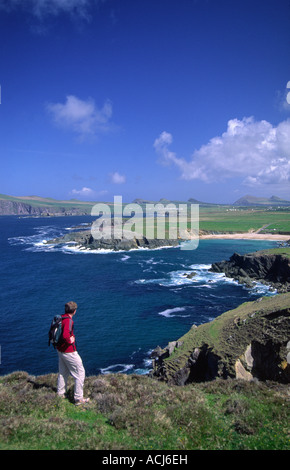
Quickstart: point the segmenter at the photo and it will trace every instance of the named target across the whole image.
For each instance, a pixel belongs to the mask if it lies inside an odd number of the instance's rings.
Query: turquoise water
[[[78,308],[75,318],[75,330],[78,348],[88,375],[108,372],[147,373],[151,368],[150,353],[157,345],[162,347],[186,333],[193,324],[197,325],[211,320],[225,311],[235,307],[244,301],[253,300],[263,295],[274,295],[264,286],[259,284],[253,289],[247,289],[222,275],[209,272],[211,263],[229,258],[234,252],[245,253],[278,245],[269,241],[221,240],[201,240],[197,249],[184,251],[177,247],[154,250],[141,250],[115,253],[111,252],[93,253],[78,251],[71,246],[54,246],[42,242],[66,233],[74,227],[92,221],[91,217],[20,218],[1,216],[0,221],[1,262],[0,267],[1,291],[1,331],[0,336],[1,354],[0,375],[17,370],[25,370],[31,374],[43,374],[57,371],[57,356],[52,347],[48,347],[48,330],[53,315],[63,313],[65,301],[73,300],[77,302]],[[194,271],[198,274],[189,280],[183,275]]]

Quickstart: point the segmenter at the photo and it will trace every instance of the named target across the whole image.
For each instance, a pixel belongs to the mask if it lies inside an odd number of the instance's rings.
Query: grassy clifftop
[[[226,372],[221,365],[228,370],[228,379],[209,377],[181,387],[172,382],[141,375],[112,374],[86,377],[84,394],[92,400],[87,404],[77,408],[73,403],[73,380],[69,381],[69,390],[65,399],[58,397],[56,393],[57,374],[52,374],[35,377],[21,371],[0,377],[0,449],[83,449],[106,450],[186,450],[190,449],[209,450],[265,449],[290,450],[289,414],[289,381],[265,380],[234,378],[237,359],[245,369],[249,363],[253,369],[250,358],[259,365],[259,353],[266,353],[271,344],[274,355],[262,355],[261,365],[269,364],[268,371],[278,373],[287,369],[289,363],[281,358],[289,348],[289,327],[290,293],[243,304],[237,309],[227,312],[211,322],[192,329],[180,339],[180,344],[163,364],[169,377],[178,376],[180,370],[186,371],[188,378],[193,372],[194,360],[199,356],[194,353],[205,345],[205,349],[213,361],[208,372],[214,372],[214,364],[218,365],[216,371]],[[248,344],[252,344],[251,354],[244,355]]]
[[[236,380],[219,380],[182,387],[170,386],[145,376],[114,374],[86,378],[85,394],[91,398],[90,404],[77,408],[72,402],[73,386],[71,381],[67,399],[57,397],[55,388],[57,378],[55,374],[36,377],[29,376],[26,372],[16,372],[0,378],[0,449],[17,449],[47,450],[56,449],[129,450],[225,450],[254,449],[290,450],[289,431],[289,410],[287,406],[288,386],[272,382],[266,384]]]
[[[153,375],[170,383],[181,385],[189,383],[215,379],[216,377],[227,378],[242,377],[249,381],[255,378],[262,380],[275,380],[286,383],[290,383],[290,292],[284,294],[263,298],[253,302],[247,302],[235,309],[221,315],[211,322],[193,328],[176,342],[172,342],[163,350],[156,351],[156,358]]]

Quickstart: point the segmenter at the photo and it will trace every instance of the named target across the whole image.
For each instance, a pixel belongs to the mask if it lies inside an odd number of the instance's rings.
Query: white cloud
[[[181,178],[187,180],[198,179],[209,183],[226,180],[227,178],[238,177],[242,178],[245,184],[251,185],[256,184],[290,184],[290,120],[283,121],[275,127],[265,120],[256,121],[251,117],[240,120],[234,118],[228,122],[227,130],[220,136],[214,137],[205,145],[194,151],[190,161],[177,157],[175,153],[171,152],[168,147],[173,141],[171,134],[164,131],[154,143],[155,150],[165,163],[172,163],[178,167],[181,173]]]
[[[73,189],[71,192],[72,195],[75,195],[85,197],[90,197],[94,195],[96,193],[92,189],[87,187],[83,187],[81,190]]]
[[[111,174],[110,177],[111,182],[115,184],[121,184],[125,183],[126,179],[126,177],[125,176],[118,173],[119,172],[115,172]]]
[[[290,192],[290,161],[285,158],[280,158],[271,161],[268,167],[266,167],[260,171],[258,173],[256,176],[248,176],[244,182],[250,186],[254,186],[257,184],[280,184],[282,185],[288,182],[289,184],[289,194]]]
[[[186,166],[189,164],[185,160],[177,157],[175,153],[171,152],[168,147],[173,141],[172,135],[164,130],[154,142],[154,147],[157,153],[160,157],[160,163],[166,165],[172,163],[176,164],[180,169],[183,174],[186,170]]]
[[[286,111],[287,113],[290,112],[290,81],[288,81],[285,89],[281,91],[279,89],[276,93],[276,106],[279,111],[284,112]]]
[[[94,102],[90,97],[88,100],[82,100],[72,95],[66,96],[66,101],[64,104],[60,103],[52,103],[47,105],[47,108],[53,118],[55,123],[59,126],[73,131],[83,138],[87,136],[93,136],[106,131],[110,130],[110,125],[109,121],[112,115],[112,104],[107,100],[101,109],[97,108]]]

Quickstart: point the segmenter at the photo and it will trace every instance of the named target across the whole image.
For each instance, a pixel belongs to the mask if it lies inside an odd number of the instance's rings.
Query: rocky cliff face
[[[18,202],[9,200],[0,199],[0,215],[9,215],[32,216],[57,216],[80,215],[86,215],[87,212],[77,207],[73,207],[69,208],[57,206],[46,206],[42,205],[36,206],[28,204],[22,202]]]
[[[218,378],[239,378],[247,380],[257,379],[262,381],[269,380],[285,383],[290,383],[290,292],[272,297],[265,297],[256,301],[243,304],[236,309],[225,313],[211,322],[192,328],[189,332],[177,341],[173,341],[164,349],[158,348],[152,353],[153,361],[153,367],[152,376],[171,384],[182,385],[194,382],[201,382]]]
[[[243,255],[236,253],[235,252],[228,261],[223,261],[213,264],[211,270],[215,272],[223,272],[228,277],[233,278],[244,284],[251,286],[253,281],[261,281],[271,285],[274,288],[280,293],[290,291],[290,261],[289,248],[280,248],[280,249],[260,251],[254,253]]]
[[[16,202],[8,200],[0,200],[0,215],[38,215],[42,214],[38,207],[33,207],[30,205],[24,203]]]

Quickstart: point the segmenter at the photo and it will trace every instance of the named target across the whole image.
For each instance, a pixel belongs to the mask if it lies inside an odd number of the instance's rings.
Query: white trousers
[[[67,386],[67,381],[70,374],[74,379],[74,399],[78,400],[83,398],[83,389],[85,377],[85,370],[83,366],[82,360],[77,351],[69,353],[64,353],[57,351],[59,359],[59,371],[57,385],[57,391],[58,395],[62,395],[66,392]]]

